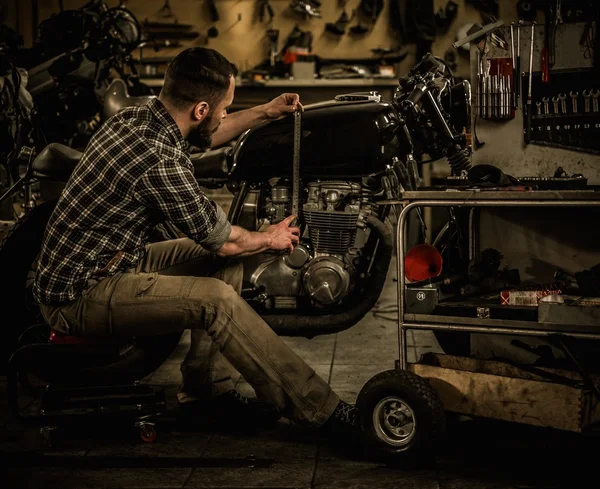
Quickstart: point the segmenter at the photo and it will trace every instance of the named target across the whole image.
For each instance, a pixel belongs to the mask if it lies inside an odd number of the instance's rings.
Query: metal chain
[[[300,155],[301,147],[302,125],[302,119],[301,117],[302,109],[297,109],[294,114],[294,131],[293,154],[293,164],[292,187],[292,212],[298,220],[299,217],[300,203]]]

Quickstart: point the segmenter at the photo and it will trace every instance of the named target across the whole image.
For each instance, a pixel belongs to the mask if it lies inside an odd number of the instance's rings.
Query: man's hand
[[[238,226],[233,225],[231,229],[231,233],[227,241],[215,252],[219,256],[248,256],[265,251],[269,249],[279,251],[285,250],[291,253],[299,242],[300,229],[289,224],[297,217],[292,215],[275,225],[271,225],[263,232],[252,232],[244,229]]]
[[[289,113],[293,113],[296,109],[302,109],[302,105],[300,103],[299,95],[294,93],[284,93],[263,106],[266,115],[268,119],[277,119]]]
[[[270,248],[277,251],[288,250],[290,254],[293,252],[294,248],[299,242],[300,229],[290,225],[297,216],[291,215],[279,223],[274,225],[270,225],[264,232],[269,236],[271,241]]]

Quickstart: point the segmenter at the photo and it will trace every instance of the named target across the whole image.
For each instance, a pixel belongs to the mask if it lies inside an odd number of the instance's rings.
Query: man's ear
[[[210,108],[209,103],[202,101],[197,104],[193,107],[192,116],[193,119],[200,122],[208,116]]]

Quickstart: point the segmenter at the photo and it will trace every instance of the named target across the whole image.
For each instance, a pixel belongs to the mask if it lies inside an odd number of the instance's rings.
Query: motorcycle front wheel
[[[0,305],[7,316],[11,317],[3,329],[0,353],[2,357],[1,370],[5,372],[11,355],[25,342],[48,340],[47,334],[40,336],[40,332],[50,331],[31,295],[30,288],[34,272],[35,262],[40,251],[45,228],[56,203],[56,201],[42,203],[15,224],[6,237],[0,244],[0,289],[4,291],[0,299]],[[174,334],[126,339],[107,351],[105,360],[96,358],[92,365],[74,365],[68,378],[53,379],[47,367],[39,371],[31,372],[43,380],[69,384],[83,379],[87,382],[127,383],[140,380],[156,370],[172,352],[180,341],[181,333]],[[30,334],[33,329],[38,334]]]

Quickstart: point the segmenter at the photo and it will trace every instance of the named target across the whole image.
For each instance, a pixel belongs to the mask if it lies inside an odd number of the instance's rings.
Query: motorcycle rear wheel
[[[39,254],[46,225],[55,206],[55,200],[41,204],[33,209],[31,213],[15,224],[6,237],[0,244],[0,286],[5,292],[0,299],[0,306],[6,312],[13,312],[11,321],[3,332],[0,369],[5,372],[10,356],[19,346],[19,339],[24,332],[33,325],[43,325],[45,322],[27,287],[27,283],[32,279],[32,265]],[[70,378],[55,379],[45,368],[40,372],[32,372],[43,380],[64,383],[77,383],[82,380],[88,382],[127,383],[140,380],[156,370],[172,352],[180,341],[181,332],[167,335],[135,338],[128,339],[111,353],[104,362],[74,367]]]

